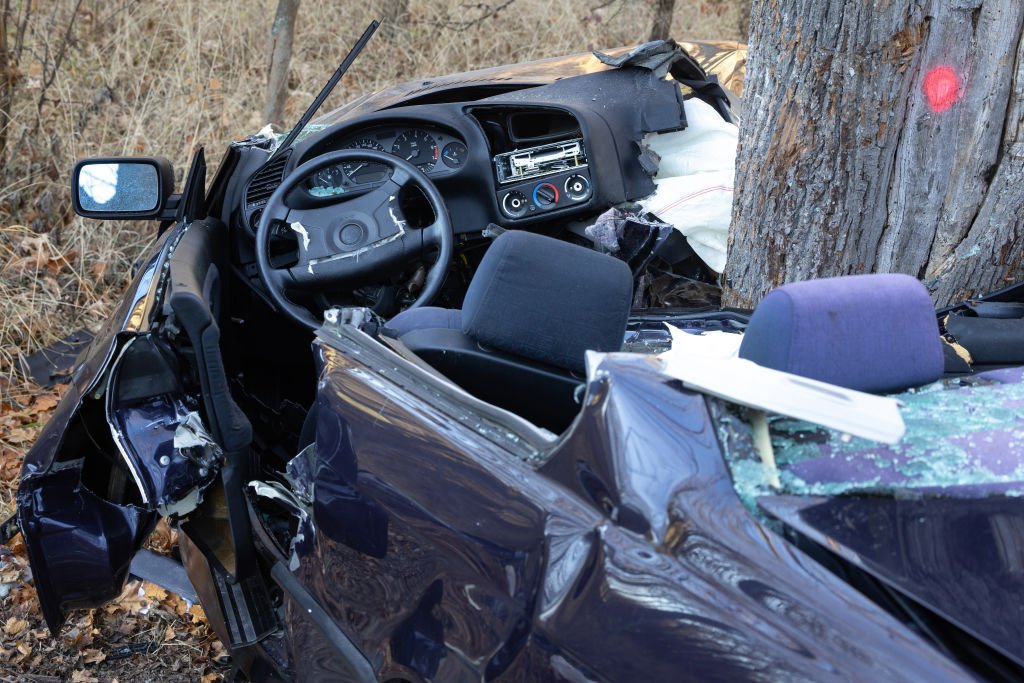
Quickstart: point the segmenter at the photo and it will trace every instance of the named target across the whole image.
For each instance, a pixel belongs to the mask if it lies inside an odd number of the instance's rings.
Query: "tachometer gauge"
[[[434,166],[439,156],[438,146],[433,138],[427,132],[417,129],[410,129],[400,134],[395,140],[391,149],[391,153],[415,165],[424,172],[431,170]]]
[[[459,168],[464,162],[468,151],[466,145],[460,142],[456,141],[447,144],[442,151],[441,157],[444,164],[450,168]]]
[[[343,178],[342,170],[337,166],[329,166],[315,173],[309,181],[309,188],[310,194],[320,197],[326,197],[344,193]]]
[[[367,160],[357,160],[344,163],[342,167],[347,177],[355,184],[365,184],[383,181],[387,175],[387,167],[381,164]],[[384,147],[374,140],[367,138],[362,138],[347,146],[348,149],[366,149],[385,152]]]

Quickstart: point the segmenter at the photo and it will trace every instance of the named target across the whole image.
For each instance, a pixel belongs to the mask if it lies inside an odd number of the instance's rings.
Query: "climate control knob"
[[[591,187],[589,179],[582,175],[576,174],[567,178],[564,184],[564,190],[567,197],[573,201],[581,201],[589,197],[591,191]]]
[[[524,216],[527,212],[529,208],[529,202],[526,196],[522,193],[518,191],[510,191],[503,198],[501,204],[503,210],[506,215],[512,218],[518,218]]]
[[[557,188],[550,183],[542,183],[535,187],[533,194],[534,202],[540,207],[556,204],[559,198],[559,193]]]

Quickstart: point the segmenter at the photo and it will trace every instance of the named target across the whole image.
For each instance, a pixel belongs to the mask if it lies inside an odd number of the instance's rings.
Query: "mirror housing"
[[[80,216],[101,219],[142,220],[164,218],[174,187],[174,172],[171,163],[166,159],[159,157],[114,157],[110,158],[92,158],[79,161],[75,166],[72,178],[72,198],[74,211]]]

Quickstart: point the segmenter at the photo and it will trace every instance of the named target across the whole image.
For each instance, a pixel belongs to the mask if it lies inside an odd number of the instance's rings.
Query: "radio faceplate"
[[[543,177],[576,169],[588,167],[587,155],[582,138],[570,140],[495,155],[494,163],[497,180],[502,185]]]

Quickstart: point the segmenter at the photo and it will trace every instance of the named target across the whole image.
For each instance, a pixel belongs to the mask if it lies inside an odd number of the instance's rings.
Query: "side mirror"
[[[75,212],[84,217],[104,219],[163,219],[168,200],[173,193],[174,175],[172,164],[164,158],[154,157],[150,158],[117,158],[87,159],[76,163],[72,179],[72,198]]]

